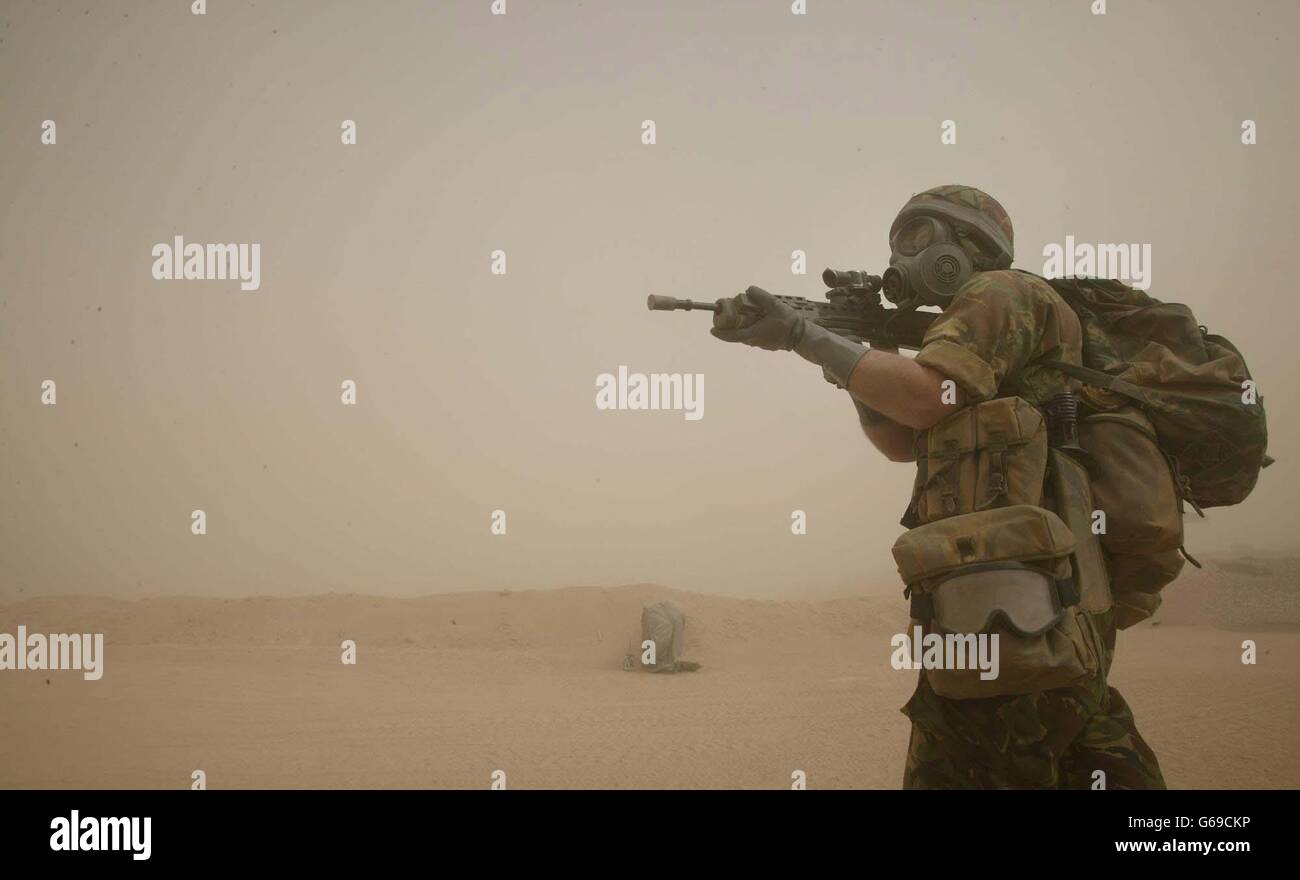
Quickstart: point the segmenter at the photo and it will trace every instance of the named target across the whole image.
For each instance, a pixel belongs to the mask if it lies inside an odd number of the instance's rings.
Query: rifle
[[[919,350],[926,331],[937,315],[933,313],[886,307],[881,302],[882,278],[859,270],[834,270],[827,267],[821,276],[828,289],[825,302],[778,294],[777,299],[803,313],[805,318],[835,333],[880,347],[895,347]],[[677,299],[669,296],[649,295],[647,305],[649,310],[694,310],[719,311],[721,300],[711,303]],[[758,312],[753,309],[742,309],[742,312]]]

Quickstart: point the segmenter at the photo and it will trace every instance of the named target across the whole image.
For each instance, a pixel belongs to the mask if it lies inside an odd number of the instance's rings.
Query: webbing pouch
[[[1081,609],[1096,614],[1103,613],[1111,608],[1113,603],[1109,584],[1109,576],[1099,537],[1094,531],[1094,508],[1088,472],[1085,466],[1067,453],[1055,448],[1050,450],[1050,484],[1054,509],[1073,535],[1076,543],[1072,557],[1072,568],[1079,591]]]
[[[1099,464],[1098,472],[1091,481],[1092,501],[1096,509],[1104,513],[1105,530],[1099,537],[1105,555],[1116,612],[1116,624],[1121,630],[1149,618],[1160,605],[1160,590],[1175,579],[1183,569],[1183,496],[1186,490],[1176,473],[1176,468],[1160,447],[1151,420],[1134,406],[1088,416],[1079,423],[1080,442]]]
[[[1043,413],[1022,398],[1006,396],[962,408],[921,435],[918,446],[918,478],[908,522],[922,524],[957,515],[1018,504],[1040,504],[1046,467],[1048,442]]]
[[[996,677],[986,677],[987,670],[947,664],[925,667],[927,680],[938,695],[958,699],[1029,693],[1072,685],[1097,672],[1102,649],[1090,617],[1080,608],[1073,561],[1077,541],[1075,535],[1058,514],[1037,505],[1022,504],[952,516],[912,529],[900,537],[892,548],[899,572],[911,596],[913,616],[922,627],[925,639],[974,643],[974,638],[988,639],[996,649]]]

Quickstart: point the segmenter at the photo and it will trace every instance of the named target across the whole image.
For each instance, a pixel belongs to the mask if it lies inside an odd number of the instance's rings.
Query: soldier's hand
[[[742,293],[733,297],[717,300],[718,310],[713,313],[713,328],[720,330],[737,330],[751,326],[762,317],[762,311],[750,303],[746,293]]]
[[[751,286],[744,293],[732,298],[719,301],[720,308],[714,315],[714,325],[710,332],[716,338],[729,342],[737,342],[769,350],[792,350],[802,337],[805,329],[805,319],[794,310],[763,289]]]

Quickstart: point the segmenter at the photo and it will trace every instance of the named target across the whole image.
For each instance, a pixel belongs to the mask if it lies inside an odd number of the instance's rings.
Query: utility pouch
[[[1073,576],[1078,586],[1081,610],[1097,614],[1105,613],[1113,605],[1106,562],[1098,536],[1093,531],[1093,513],[1095,509],[1088,472],[1084,465],[1063,451],[1053,448],[1049,454],[1049,483],[1054,511],[1072,532],[1076,543],[1073,556]]]
[[[913,522],[919,524],[937,521],[947,517],[1017,504],[1040,504],[1047,459],[1047,433],[1043,413],[1020,397],[997,398],[965,407],[933,426],[920,439]]]
[[[918,652],[930,686],[942,697],[964,699],[1030,693],[1073,685],[1097,673],[1102,655],[1099,637],[1090,617],[1080,606],[1074,576],[1075,535],[1058,515],[1040,506],[1019,504],[944,518],[903,533],[893,547],[894,558],[912,601],[912,617],[924,626],[923,644]],[[992,670],[978,667],[976,657],[993,657]]]
[[[1176,578],[1183,567],[1183,489],[1167,456],[1158,445],[1156,432],[1150,420],[1134,406],[1084,417],[1079,426],[1080,441],[1099,465],[1091,485],[1094,506],[1105,513],[1105,532],[1099,536],[1109,567],[1116,609],[1116,626],[1123,629],[1149,617],[1160,606],[1160,590]]]

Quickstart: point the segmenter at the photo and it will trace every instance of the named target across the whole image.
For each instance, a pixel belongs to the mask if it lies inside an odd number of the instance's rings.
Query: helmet
[[[904,308],[922,305],[945,305],[974,271],[1009,268],[1013,258],[1013,228],[1007,212],[994,198],[976,188],[958,185],[944,185],[914,195],[901,210],[890,228],[891,266],[883,275],[884,295]]]

